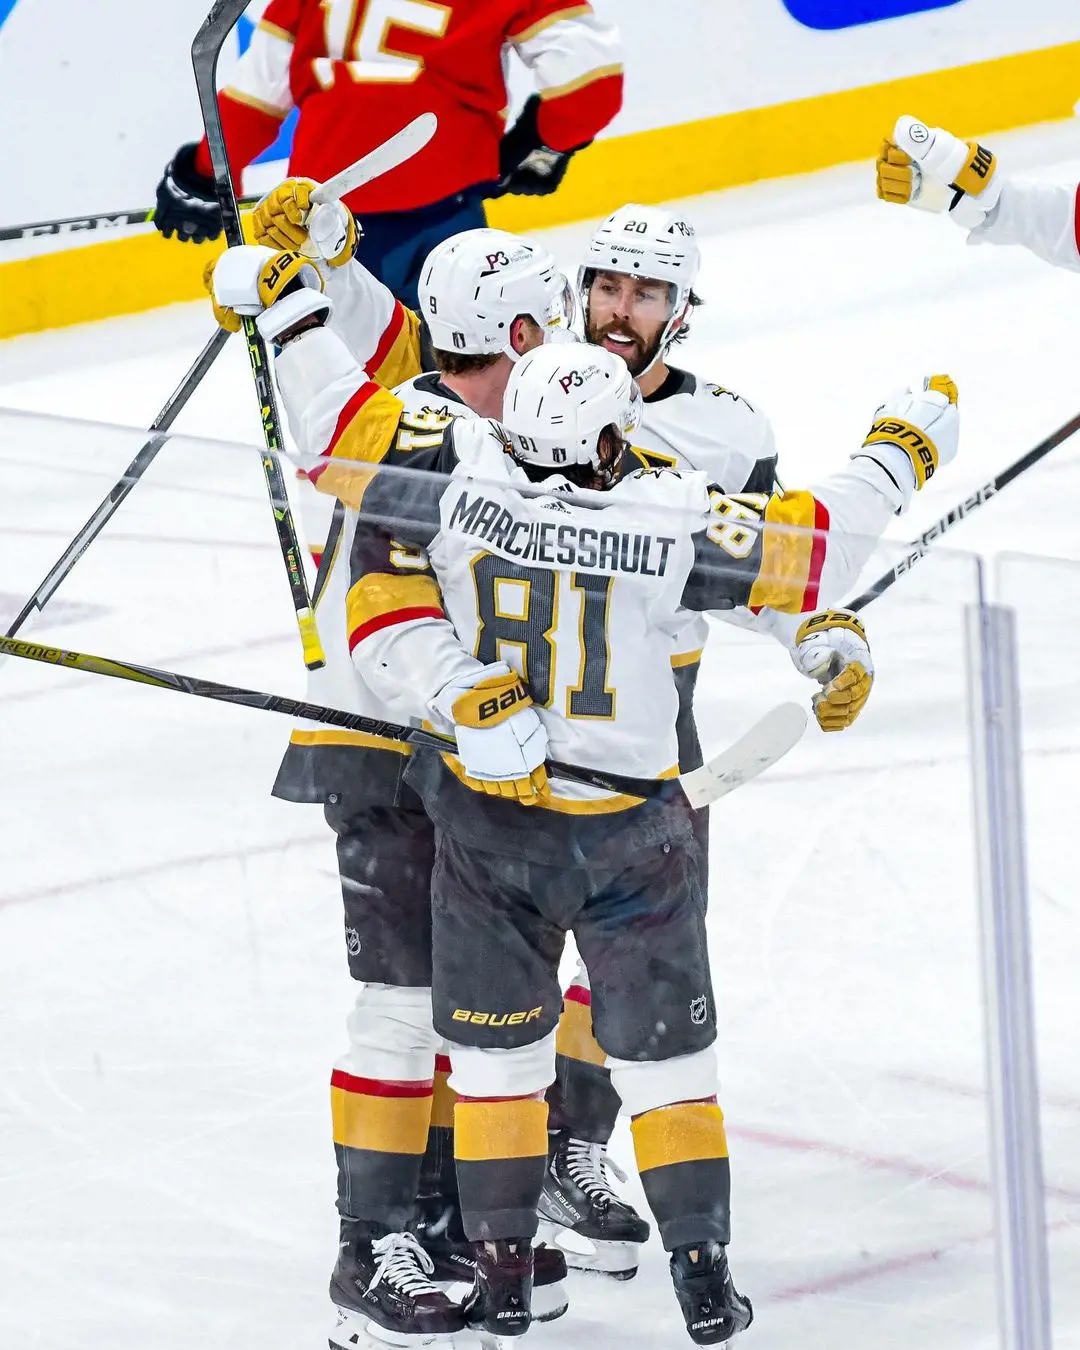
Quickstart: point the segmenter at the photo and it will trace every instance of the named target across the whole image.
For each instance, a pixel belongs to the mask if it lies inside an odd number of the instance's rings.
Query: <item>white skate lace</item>
[[[384,1281],[394,1288],[410,1296],[440,1292],[429,1277],[434,1271],[434,1263],[412,1233],[392,1233],[372,1241],[372,1250],[379,1262],[368,1288],[369,1293]]]
[[[570,1138],[567,1147],[567,1171],[571,1178],[592,1202],[606,1206],[614,1202],[622,1203],[620,1198],[609,1183],[608,1172],[624,1184],[628,1177],[609,1156],[604,1145]]]

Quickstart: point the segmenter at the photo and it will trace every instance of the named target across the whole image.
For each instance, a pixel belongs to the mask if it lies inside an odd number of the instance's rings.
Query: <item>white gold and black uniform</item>
[[[748,493],[770,495],[780,487],[776,472],[777,456],[772,428],[767,418],[738,393],[671,366],[662,385],[644,399],[643,419],[634,435],[634,449],[648,466],[701,470],[727,494]],[[671,658],[680,697],[680,767],[685,771],[699,766],[703,758],[691,707],[700,661],[710,627],[702,614],[686,614],[683,621],[677,650]],[[704,826],[704,812],[699,821]]]

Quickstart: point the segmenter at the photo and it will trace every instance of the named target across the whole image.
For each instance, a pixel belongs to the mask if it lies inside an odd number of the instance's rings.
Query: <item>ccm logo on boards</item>
[[[946,8],[963,0],[782,0],[785,8],[801,24],[817,30],[833,30],[853,27],[893,18]]]

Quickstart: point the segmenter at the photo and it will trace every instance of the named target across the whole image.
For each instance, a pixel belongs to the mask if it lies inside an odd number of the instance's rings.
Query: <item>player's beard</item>
[[[595,345],[602,346],[605,338],[614,333],[633,338],[633,344],[615,344],[604,349],[612,351],[624,359],[632,376],[639,377],[653,362],[657,353],[658,341],[651,346],[647,344],[640,334],[624,321],[614,321],[600,327],[590,325],[588,340]]]

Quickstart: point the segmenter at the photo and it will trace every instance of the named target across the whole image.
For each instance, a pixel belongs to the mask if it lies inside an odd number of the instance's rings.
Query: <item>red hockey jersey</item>
[[[498,176],[498,149],[507,114],[506,68],[513,50],[531,70],[541,99],[538,133],[553,149],[569,149],[591,140],[616,114],[622,101],[621,48],[616,30],[599,20],[589,4],[550,0],[271,0],[231,83],[219,96],[227,148],[235,176],[276,138],[282,120],[294,106],[300,108],[289,172],[323,181],[368,152],[423,111],[434,111],[440,123],[435,137],[415,158],[344,199],[356,213],[402,210],[426,205]],[[211,166],[205,139],[196,152],[196,169],[209,176]]]

